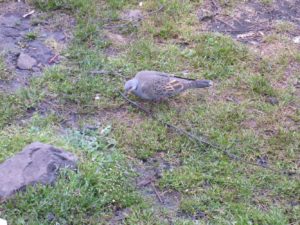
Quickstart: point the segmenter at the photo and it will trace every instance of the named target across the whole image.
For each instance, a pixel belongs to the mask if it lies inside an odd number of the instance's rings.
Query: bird
[[[197,88],[204,88],[212,86],[213,82],[210,80],[197,80],[179,77],[167,73],[156,71],[141,71],[136,74],[134,78],[131,79],[126,82],[124,87],[126,95],[132,93],[140,98],[144,100],[159,101],[165,100],[176,95],[180,94],[188,89]]]

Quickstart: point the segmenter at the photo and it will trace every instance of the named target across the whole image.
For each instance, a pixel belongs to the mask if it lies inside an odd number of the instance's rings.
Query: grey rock
[[[17,66],[19,69],[26,70],[30,70],[35,64],[36,66],[37,61],[33,58],[27,54],[23,53],[21,53],[18,58],[17,62]]]
[[[297,36],[293,38],[293,42],[297,44],[300,44],[300,36]]]
[[[268,97],[266,100],[267,102],[273,105],[275,105],[279,104],[279,102],[277,98],[275,97]]]
[[[142,11],[137,9],[132,9],[134,10],[125,11],[127,12],[123,13],[122,18],[123,20],[136,21],[141,20],[143,17]]]
[[[3,25],[7,27],[15,27],[17,23],[18,25],[20,22],[20,17],[16,16],[18,15],[14,15],[6,14],[8,15],[0,16],[0,21],[2,26]]]
[[[50,145],[37,142],[35,142],[25,147],[20,153],[8,159],[0,165],[0,202],[6,199],[14,194],[18,191],[24,190],[27,186],[37,184],[37,183],[45,185],[46,184],[52,184],[55,182],[58,172],[60,168],[66,168],[75,169],[76,165],[77,157],[74,155],[61,149],[56,148]]]
[[[12,28],[4,28],[3,30],[3,34],[7,37],[16,38],[20,36],[20,32],[16,29]]]
[[[53,57],[53,54],[50,48],[49,48],[42,42],[38,40],[35,40],[28,43],[29,46],[27,50],[30,54],[35,56],[41,64],[47,65],[51,57]]]
[[[54,32],[53,35],[52,35],[55,40],[59,41],[63,41],[67,38],[66,37],[63,32],[56,31],[58,32]]]

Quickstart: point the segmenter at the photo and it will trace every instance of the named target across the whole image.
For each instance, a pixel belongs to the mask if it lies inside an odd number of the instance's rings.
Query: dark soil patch
[[[275,0],[272,4],[268,5],[264,4],[257,0],[251,0],[237,6],[231,14],[232,15],[223,14],[223,10],[220,6],[216,8],[210,4],[206,4],[206,9],[200,9],[199,15],[203,15],[203,12],[209,13],[207,17],[200,16],[199,20],[203,21],[208,30],[215,32],[225,33],[242,42],[247,43],[256,44],[261,42],[264,36],[275,31],[276,31],[276,23],[281,22],[288,22],[294,27],[289,29],[287,24],[283,24],[282,27],[289,36],[294,37],[300,35],[300,0]]]
[[[159,215],[161,211],[160,210],[164,211],[167,215],[162,217],[168,221],[171,225],[175,219],[179,217],[178,213],[180,202],[181,196],[179,192],[173,191],[162,191],[156,186],[156,182],[161,178],[164,171],[172,170],[174,168],[178,166],[179,162],[170,162],[164,159],[164,153],[157,153],[153,158],[149,158],[146,162],[141,162],[135,169],[139,176],[136,180],[136,185],[138,189],[144,198],[148,200],[153,206],[155,210],[157,210],[156,214]]]
[[[74,24],[74,19],[64,13],[58,12],[52,15],[39,12],[36,12],[25,18],[22,16],[33,9],[28,5],[21,2],[6,2],[4,3],[0,3],[0,52],[4,55],[8,69],[15,77],[9,81],[4,81],[0,80],[0,89],[9,92],[14,91],[19,88],[27,85],[30,77],[40,75],[44,68],[60,62],[62,58],[60,54],[67,42],[70,36],[70,29]],[[21,53],[25,53],[37,61],[37,62],[31,69],[19,69],[17,66],[17,62],[18,58]],[[62,18],[64,22],[62,23]]]

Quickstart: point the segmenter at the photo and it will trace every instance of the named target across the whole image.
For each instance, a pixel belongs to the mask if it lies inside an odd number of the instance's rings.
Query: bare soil
[[[300,0],[275,0],[271,5],[264,4],[257,0],[251,0],[244,3],[238,4],[232,12],[228,13],[218,5],[216,6],[209,1],[207,3],[205,9],[200,9],[198,14],[199,20],[204,22],[206,29],[215,32],[225,33],[242,42],[255,45],[263,41],[263,37],[275,31],[276,31],[276,23],[283,22],[288,22],[294,27],[286,32],[291,38],[300,35]],[[208,16],[202,16],[204,15],[210,15]]]
[[[23,15],[24,15],[34,9],[30,6],[22,2],[9,2],[0,3],[0,52],[5,58],[8,69],[13,75],[11,80],[0,80],[0,90],[7,92],[11,92],[27,85],[30,77],[40,75],[43,70],[47,67],[60,62],[64,58],[59,54],[65,47],[71,37],[71,29],[74,25],[75,21],[72,17],[62,12],[55,14],[45,14],[36,10],[33,14],[24,18]],[[20,53],[25,53],[37,60],[37,64],[30,70],[22,70],[17,67],[17,60]]]

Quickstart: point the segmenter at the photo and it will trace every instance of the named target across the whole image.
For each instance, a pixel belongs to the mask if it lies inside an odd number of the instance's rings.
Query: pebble
[[[293,42],[297,44],[300,44],[300,36],[297,36],[293,38]]]
[[[266,100],[267,102],[273,105],[275,105],[279,104],[279,102],[277,98],[275,97],[268,97]]]
[[[0,225],[7,225],[7,221],[3,219],[0,218]]]
[[[33,58],[27,54],[23,53],[21,53],[18,58],[17,63],[17,67],[20,69],[24,70],[28,70],[32,69],[33,66],[36,65],[37,62],[36,59]]]

